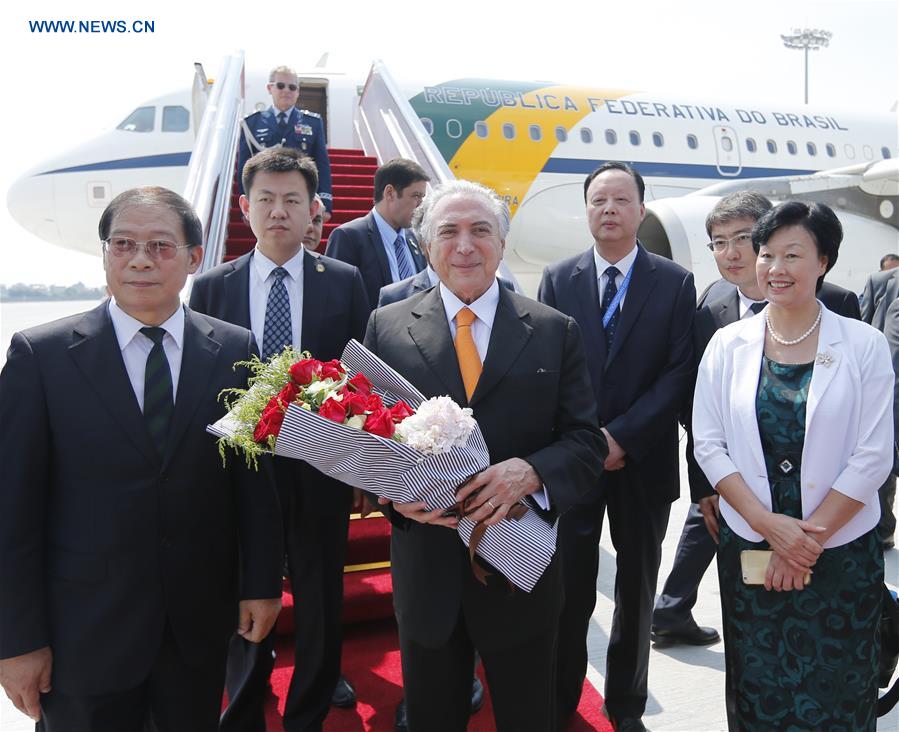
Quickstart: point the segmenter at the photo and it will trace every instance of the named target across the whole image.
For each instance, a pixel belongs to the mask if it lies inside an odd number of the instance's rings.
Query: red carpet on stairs
[[[394,710],[402,695],[401,670],[395,622],[391,619],[348,626],[344,635],[343,672],[355,687],[358,701],[354,710],[332,709],[325,722],[324,732],[393,732]],[[266,708],[267,732],[279,732],[283,729],[280,715],[282,711],[291,673],[289,640],[282,638],[278,650],[278,655],[271,681],[276,698],[272,698]],[[578,713],[570,729],[574,732],[612,732],[611,723],[601,714],[602,696],[586,681]],[[494,729],[492,711],[488,690],[483,708],[471,718],[468,727],[469,732],[489,732]],[[483,682],[483,669],[478,669]]]

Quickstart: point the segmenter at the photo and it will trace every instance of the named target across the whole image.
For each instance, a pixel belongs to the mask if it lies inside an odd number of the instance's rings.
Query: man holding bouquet
[[[529,508],[551,523],[584,493],[598,477],[607,449],[598,426],[580,333],[573,319],[499,286],[496,275],[509,225],[509,210],[493,191],[460,179],[438,186],[422,205],[420,238],[429,248],[431,264],[441,281],[437,287],[373,312],[364,344],[427,396],[448,395],[461,405],[471,407],[487,444],[492,465],[467,482],[458,493],[469,518],[495,526],[526,496]],[[478,557],[474,560],[490,573],[485,584],[476,579],[467,550],[454,529],[458,519],[420,503],[392,504],[389,510],[393,527],[391,552],[395,606],[398,620],[410,732],[465,729],[470,711],[471,671],[475,648],[483,660],[499,731],[553,730],[556,726],[554,668],[557,623],[561,606],[562,588],[558,558],[554,558],[530,593],[515,588]]]
[[[244,194],[239,203],[258,241],[253,251],[235,260],[221,265],[195,279],[190,301],[192,308],[253,330],[265,360],[289,344],[322,360],[338,358],[349,339],[361,337],[370,311],[361,275],[354,266],[306,251],[302,241],[319,207],[314,199],[318,180],[314,162],[290,147],[267,148],[248,160],[242,172]],[[349,707],[355,702],[352,690],[340,674],[343,574],[352,490],[348,486],[324,476],[306,463],[275,458],[275,473],[284,516],[285,542],[294,601],[295,649],[294,668],[284,712],[285,731],[292,732],[321,729],[337,687]],[[263,704],[273,663],[273,637],[257,647],[235,635],[229,656],[227,685],[230,701],[221,721],[222,732],[265,732]]]

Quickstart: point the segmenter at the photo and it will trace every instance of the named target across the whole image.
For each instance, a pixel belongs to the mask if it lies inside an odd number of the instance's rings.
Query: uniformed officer
[[[238,162],[240,172],[249,157],[264,148],[282,145],[300,150],[314,160],[319,174],[318,193],[328,212],[323,216],[325,221],[329,220],[332,209],[331,174],[323,123],[320,115],[314,112],[299,109],[295,106],[299,96],[299,81],[296,72],[287,66],[278,66],[270,72],[267,88],[272,97],[273,104],[268,110],[256,112],[247,116],[243,121]]]

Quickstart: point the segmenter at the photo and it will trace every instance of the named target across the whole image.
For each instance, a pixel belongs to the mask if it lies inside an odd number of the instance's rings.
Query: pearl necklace
[[[773,340],[782,345],[787,346],[795,345],[801,342],[811,335],[820,323],[822,309],[819,305],[818,315],[808,330],[796,339],[788,340],[781,337],[775,332],[770,321],[769,313],[770,309],[766,309],[765,314],[765,319],[767,328]]]

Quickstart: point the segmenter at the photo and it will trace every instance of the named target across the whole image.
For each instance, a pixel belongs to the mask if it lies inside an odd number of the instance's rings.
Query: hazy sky
[[[779,35],[795,27],[823,27],[835,33],[829,48],[811,55],[810,101],[842,109],[888,111],[897,99],[897,3],[893,0],[873,1],[781,0],[707,1],[703,0],[545,4],[423,0],[376,3],[345,0],[321,4],[315,17],[299,10],[307,4],[286,4],[267,21],[251,2],[245,12],[224,11],[222,3],[161,1],[137,4],[86,2],[8,3],[0,12],[5,107],[0,124],[0,188],[4,193],[16,177],[45,158],[115,126],[129,111],[148,98],[190,85],[196,60],[214,75],[225,54],[243,48],[249,69],[263,71],[278,63],[310,67],[325,50],[331,53],[330,67],[364,75],[372,58],[382,57],[395,77],[448,79],[466,76],[541,80],[681,94],[700,99],[735,98],[759,102],[801,102],[803,90],[802,53],[783,48]],[[95,285],[104,283],[99,259],[46,244],[20,229],[2,205],[0,216],[0,282],[71,284],[79,280]],[[28,20],[148,19],[156,22],[153,35],[31,34]]]

